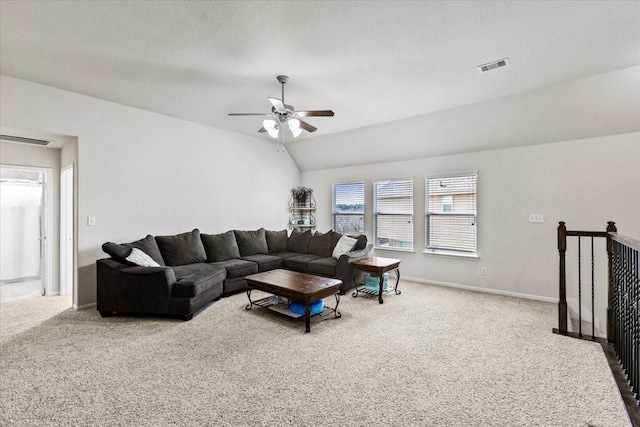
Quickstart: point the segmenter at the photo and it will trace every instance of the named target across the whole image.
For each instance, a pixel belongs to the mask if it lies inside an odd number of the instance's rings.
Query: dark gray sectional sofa
[[[262,229],[252,231],[233,230],[217,235],[200,233],[198,229],[189,232],[171,236],[148,236],[143,239],[125,244],[105,243],[102,248],[111,257],[97,260],[97,308],[103,317],[116,313],[139,314],[175,315],[189,321],[197,310],[217,298],[230,295],[247,289],[246,276],[255,273],[280,268],[312,274],[337,278],[344,282],[340,289],[343,294],[354,285],[352,261],[368,256],[372,248],[365,235],[353,236],[357,241],[353,249],[336,259],[331,255],[342,234],[331,231],[324,233],[317,233],[293,231],[290,237],[286,230],[270,231]],[[126,260],[133,248],[138,248],[153,259],[160,267],[143,267],[134,265]]]

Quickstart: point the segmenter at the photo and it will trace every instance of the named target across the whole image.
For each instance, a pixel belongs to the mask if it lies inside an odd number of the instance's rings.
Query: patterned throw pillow
[[[347,236],[342,236],[334,248],[332,256],[337,259],[339,259],[341,255],[351,251],[355,246],[358,240]]]
[[[130,262],[139,266],[148,267],[160,267],[160,264],[153,260],[151,257],[141,250],[137,248],[132,248],[131,253],[125,259]]]

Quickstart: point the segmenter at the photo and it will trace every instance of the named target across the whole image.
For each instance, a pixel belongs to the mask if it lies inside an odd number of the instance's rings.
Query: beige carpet
[[[261,309],[245,311],[246,295],[241,294],[219,300],[187,322],[169,319],[115,317],[102,319],[95,310],[67,311],[1,343],[0,370],[1,374],[0,409],[5,426],[405,426],[629,426],[620,397],[599,344],[552,335],[557,309],[551,304],[419,284],[403,281],[401,296],[389,295],[381,306],[375,300],[343,296],[339,308],[344,316],[313,323],[311,333],[305,335],[303,322],[293,321]]]
[[[0,303],[0,341],[4,341],[12,336],[36,326],[48,319],[71,307],[72,305],[72,298],[69,294],[68,296],[40,296],[29,298],[19,299]]]

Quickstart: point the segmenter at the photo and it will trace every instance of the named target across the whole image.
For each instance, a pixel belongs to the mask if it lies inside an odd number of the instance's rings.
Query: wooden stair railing
[[[609,221],[605,232],[567,230],[564,222],[559,222],[557,234],[559,255],[559,282],[558,327],[553,329],[554,333],[601,343],[631,420],[634,427],[640,427],[640,264],[640,241],[635,239],[618,235],[615,222]],[[594,286],[594,257],[593,244],[594,238],[607,238],[608,273],[607,336],[606,340],[595,336],[594,304],[595,300]],[[567,237],[578,237],[578,332],[568,330],[566,263]],[[582,277],[581,240],[584,236],[590,239],[591,247],[591,320],[592,328],[590,337],[582,334]]]

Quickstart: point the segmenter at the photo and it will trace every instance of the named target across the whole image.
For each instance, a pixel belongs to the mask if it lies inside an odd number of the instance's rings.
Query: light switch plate
[[[88,216],[87,219],[87,225],[90,226],[95,226],[96,224],[96,217],[94,216]]]

